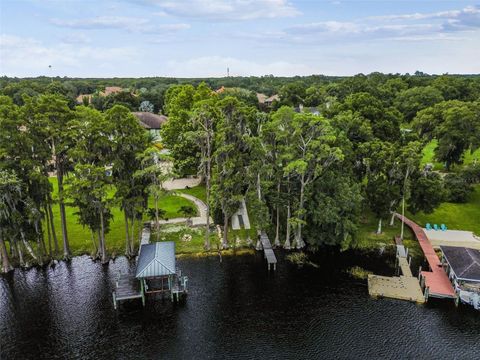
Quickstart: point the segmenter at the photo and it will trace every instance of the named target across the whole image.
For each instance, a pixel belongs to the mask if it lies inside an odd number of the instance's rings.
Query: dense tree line
[[[126,223],[126,255],[132,254],[135,219],[141,218],[148,193],[158,200],[158,186],[164,175],[157,169],[158,154],[151,147],[130,111],[141,108],[165,113],[170,118],[162,129],[162,143],[170,151],[176,173],[180,176],[201,174],[207,187],[208,210],[217,224],[223,224],[223,247],[229,246],[229,220],[244,198],[257,229],[267,231],[278,246],[302,248],[306,243],[312,247],[330,245],[345,248],[354,246],[361,214],[373,214],[378,220],[378,232],[382,231],[383,221],[404,206],[413,213],[420,211],[430,212],[443,201],[465,201],[472,185],[480,180],[478,166],[460,167],[465,153],[478,149],[480,136],[480,78],[475,76],[386,75],[374,73],[345,78],[319,76],[288,78],[263,77],[259,78],[185,79],[9,79],[1,78],[0,116],[0,164],[2,195],[0,207],[0,249],[4,271],[9,268],[8,257],[21,261],[25,251],[39,262],[49,254],[70,255],[65,217],[65,202],[68,198],[78,209],[79,220],[89,228],[99,256],[106,262],[105,235],[108,230],[112,204],[118,204],[124,212]],[[75,106],[74,97],[83,92],[99,91],[106,85],[123,86],[129,91],[95,101],[89,106]],[[437,141],[435,159],[446,164],[447,176],[422,166],[422,148],[433,139]],[[259,107],[255,100],[256,91],[281,96],[269,109]],[[63,239],[56,239],[51,207],[59,204]],[[58,198],[52,199],[52,187],[47,177],[53,173],[58,177]],[[205,231],[205,247],[210,248],[209,231]],[[222,85],[226,91],[215,92]],[[108,196],[114,187],[115,197]],[[155,218],[159,217],[156,203]]]
[[[1,190],[0,209],[0,247],[3,271],[11,270],[11,260],[21,265],[27,264],[27,257],[40,264],[60,255],[67,259],[71,256],[65,207],[69,205],[76,208],[79,222],[91,231],[91,238],[98,257],[105,263],[108,259],[105,240],[111,218],[111,209],[114,204],[122,209],[125,217],[126,237],[125,253],[128,257],[134,253],[134,226],[142,216],[148,196],[148,187],[152,180],[145,171],[144,159],[148,154],[151,140],[127,107],[116,105],[103,113],[89,107],[81,106],[71,107],[67,98],[60,94],[46,94],[33,97],[22,96],[23,106],[16,105],[10,97],[0,95],[0,186]],[[52,206],[59,206],[62,239],[57,239],[53,218]],[[57,176],[58,196],[53,198],[53,187],[48,178],[53,175]]]
[[[219,96],[205,85],[174,85],[165,92],[165,108],[170,120],[162,130],[164,145],[171,150],[176,170],[183,175],[201,173],[207,181],[207,188],[212,197],[210,204],[218,222],[224,224],[224,246],[228,246],[226,235],[229,219],[245,197],[257,225],[270,232],[277,245],[304,247],[306,238],[311,246],[332,245],[346,247],[354,245],[360,213],[372,212],[378,219],[378,232],[382,232],[382,220],[405,205],[410,212],[431,212],[444,200],[458,201],[463,199],[458,182],[465,184],[463,193],[468,194],[470,184],[463,174],[444,176],[421,165],[423,148],[431,139],[437,139],[436,160],[446,163],[447,171],[454,164],[461,164],[464,153],[477,149],[480,136],[480,115],[478,86],[475,79],[444,76],[432,78],[417,74],[418,79],[380,75],[376,76],[359,76],[318,87],[308,87],[296,80],[282,86],[277,109],[266,114],[234,93]],[[308,101],[318,106],[320,114],[293,108]],[[479,168],[473,166],[466,170],[475,180]]]

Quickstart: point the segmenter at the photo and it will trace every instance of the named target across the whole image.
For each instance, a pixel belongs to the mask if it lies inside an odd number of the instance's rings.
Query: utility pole
[[[231,76],[229,74],[229,67],[227,67],[227,77]]]

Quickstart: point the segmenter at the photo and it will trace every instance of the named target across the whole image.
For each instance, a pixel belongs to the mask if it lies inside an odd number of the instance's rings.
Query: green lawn
[[[437,208],[432,214],[427,214],[421,213],[414,215],[410,215],[417,223],[423,226],[427,223],[436,224],[440,224],[444,223],[449,229],[473,231],[475,234],[480,235],[480,185],[476,185],[473,192],[470,196],[467,203],[462,204],[448,203],[444,203]]]
[[[87,254],[91,254],[94,250],[89,229],[80,225],[75,214],[76,208],[66,206],[67,227],[71,250],[73,255]],[[125,225],[123,212],[117,207],[113,207],[112,212],[113,218],[110,224],[110,229],[106,236],[107,251],[111,254],[120,254],[124,252],[125,246]],[[183,216],[178,212],[182,206],[191,206],[196,209],[193,203],[179,196],[169,194],[163,196],[160,200],[160,208],[166,211],[166,217],[170,219]],[[59,243],[61,247],[61,231],[59,206],[54,204],[53,208],[55,228]],[[53,196],[55,200],[58,189],[56,178],[49,178],[54,188]],[[137,239],[141,228],[141,221],[136,225],[137,229]],[[149,201],[149,207],[153,208],[154,204],[152,198]],[[115,190],[112,189],[111,194],[112,198]]]
[[[439,162],[434,159],[434,151],[437,146],[437,140],[433,140],[427,144],[423,150],[423,157],[421,162],[423,166],[428,163],[432,163],[435,170],[444,170],[443,164]],[[467,165],[472,163],[476,160],[480,160],[480,148],[472,154],[468,150],[464,156],[464,164]]]
[[[206,203],[206,190],[205,185],[202,184],[198,186],[192,188],[186,189],[174,190],[176,191],[190,195],[196,197]]]
[[[400,235],[401,229],[401,222],[395,219],[394,226],[389,226],[390,218],[382,219],[382,234],[375,234],[378,226],[378,220],[373,213],[369,212],[361,218],[357,235],[357,247],[366,249],[371,248],[376,248],[383,244],[390,245],[394,244],[394,235]],[[408,227],[405,227],[404,232],[404,239],[414,240],[413,234]]]

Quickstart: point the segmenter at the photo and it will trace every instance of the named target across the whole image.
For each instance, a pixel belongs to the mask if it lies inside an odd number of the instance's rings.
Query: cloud
[[[120,16],[98,16],[93,18],[75,19],[71,20],[57,19],[51,19],[50,22],[55,25],[68,28],[77,29],[119,29],[139,33],[149,33],[153,34],[174,32],[182,30],[189,29],[190,25],[181,23],[173,24],[159,24],[161,25],[152,24],[149,19]]]
[[[462,9],[429,13],[416,13],[370,17],[371,20],[384,21],[407,21],[411,23],[426,20],[438,21],[441,30],[448,31],[460,31],[471,30],[480,28],[480,6],[469,6]]]
[[[61,41],[66,44],[87,44],[91,42],[91,39],[83,33],[79,33],[77,32],[75,33],[70,33],[66,34],[61,37]]]
[[[286,0],[136,0],[145,4],[157,6],[166,14],[179,17],[193,18],[207,20],[227,21],[238,20],[250,20],[264,18],[273,18],[292,17],[301,14],[293,5]]]
[[[256,76],[269,75],[284,76],[305,75],[314,73],[314,69],[304,64],[296,63],[292,63],[285,61],[276,61],[263,63],[247,60],[230,57],[212,56],[206,56],[182,61],[169,61],[167,64],[167,74],[170,76],[187,77],[217,77],[226,76],[227,66],[230,70],[230,75],[235,76]]]
[[[89,64],[93,64],[100,69],[107,66],[113,68],[126,62],[137,60],[137,53],[135,49],[131,47],[103,47],[83,46],[60,43],[50,46],[44,44],[36,39],[3,34],[0,37],[0,47],[2,50],[0,57],[1,68],[3,74],[14,76],[34,76],[47,74],[49,65],[53,66],[54,71],[58,71],[63,75],[65,69],[76,69],[80,71],[89,68]]]
[[[244,33],[238,35],[245,38],[255,39],[261,41],[282,41],[296,43],[314,44],[335,41],[340,41],[344,42],[355,41],[383,40],[387,39],[404,41],[439,40],[450,40],[460,37],[454,33],[480,30],[480,7],[466,7],[465,9],[423,14],[418,13],[399,15],[391,15],[363,18],[351,21],[328,21],[298,24],[276,32],[261,32],[249,35]]]

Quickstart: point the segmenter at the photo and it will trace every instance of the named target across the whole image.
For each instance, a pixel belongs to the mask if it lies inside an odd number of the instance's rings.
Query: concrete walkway
[[[187,187],[195,187],[201,184],[201,179],[197,177],[193,177],[195,178],[188,178],[174,179],[166,181],[163,183],[163,187],[167,190],[175,190],[184,189]]]
[[[438,230],[428,230],[424,229],[426,235],[428,239],[434,248],[438,248],[441,246],[449,246],[466,247],[480,250],[480,239],[476,237],[471,231],[449,230],[444,231]]]
[[[205,203],[201,200],[191,195],[178,192],[174,195],[182,197],[194,203],[198,210],[199,216],[191,218],[192,224],[193,227],[201,226],[205,226],[207,222],[207,207]],[[172,224],[178,224],[187,222],[187,218],[181,217],[179,218],[175,218],[167,220],[161,220],[159,225]],[[212,218],[210,218],[210,224],[214,224]],[[183,189],[184,187],[180,188]]]

